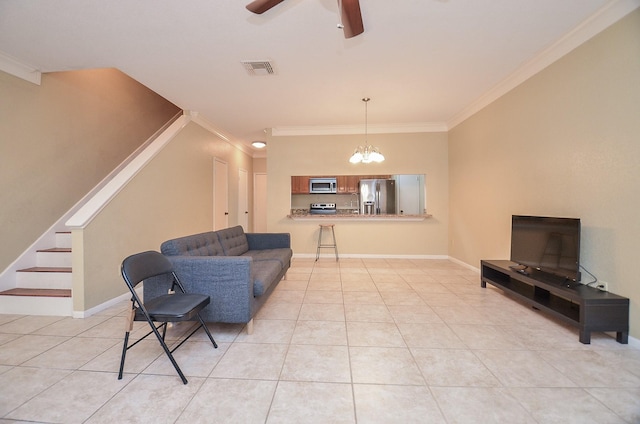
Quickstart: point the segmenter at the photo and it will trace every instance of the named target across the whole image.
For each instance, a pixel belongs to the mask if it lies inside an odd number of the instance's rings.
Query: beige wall
[[[510,218],[512,214],[523,214],[578,217],[582,222],[581,264],[609,285],[609,290],[631,298],[631,335],[640,339],[640,286],[635,270],[640,232],[638,213],[640,209],[640,114],[640,9],[597,36],[449,132],[451,220],[449,243],[451,256],[477,267],[483,258],[508,258],[510,246]]]
[[[120,263],[127,255],[146,250],[159,250],[161,242],[168,239],[211,230],[213,223],[213,157],[219,158],[228,163],[229,185],[229,226],[237,225],[238,207],[237,197],[238,171],[241,167],[252,174],[252,158],[193,122],[184,128],[93,220],[84,230],[74,230],[73,235],[74,246],[84,246],[84,257],[74,258],[74,269],[74,311],[85,311],[127,292],[119,272]]]
[[[449,214],[447,137],[445,133],[413,133],[409,134],[380,134],[368,135],[369,143],[378,147],[387,159],[380,164],[356,165],[350,164],[348,160],[356,146],[364,143],[364,135],[269,137],[268,182],[268,230],[273,231],[291,232],[294,254],[315,254],[317,241],[318,222],[294,221],[286,217],[290,211],[290,177],[294,175],[317,175],[396,174],[426,174],[427,211],[434,216],[421,222],[336,222],[336,237],[340,253],[346,255],[383,255],[412,256],[447,255],[447,236]]]
[[[102,69],[42,74],[42,83],[38,86],[0,71],[0,227],[2,231],[2,242],[0,246],[0,272],[8,266],[45,231],[132,152],[179,111],[177,107],[117,70]]]
[[[267,171],[267,162],[266,158],[255,158],[253,161],[254,172],[257,173],[266,173]]]

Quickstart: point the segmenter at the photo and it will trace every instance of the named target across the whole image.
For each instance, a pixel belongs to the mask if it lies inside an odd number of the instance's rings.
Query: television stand
[[[563,279],[535,271],[525,274],[510,268],[516,264],[507,260],[481,260],[481,287],[486,288],[486,282],[510,294],[532,306],[579,328],[579,342],[586,344],[590,343],[592,331],[609,331],[616,332],[616,339],[619,343],[628,344],[629,318],[629,299],[585,285],[568,283]]]

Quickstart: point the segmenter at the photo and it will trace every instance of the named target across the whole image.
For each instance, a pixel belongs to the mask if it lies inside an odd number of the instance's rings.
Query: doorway
[[[254,173],[254,194],[253,198],[254,202],[254,214],[253,216],[254,232],[267,232],[267,173]]]
[[[243,169],[239,169],[238,192],[238,216],[237,218],[238,224],[242,226],[245,232],[249,232],[249,214],[248,207],[249,209],[248,200],[248,171]]]
[[[217,230],[227,228],[229,223],[228,222],[229,213],[228,206],[228,167],[227,163],[217,158],[214,158],[214,162],[213,203],[213,231]]]

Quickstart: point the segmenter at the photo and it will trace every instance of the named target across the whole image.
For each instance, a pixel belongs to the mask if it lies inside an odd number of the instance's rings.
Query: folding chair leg
[[[123,376],[123,372],[126,354],[128,349],[127,348],[128,340],[129,336],[129,332],[126,332],[125,335],[124,341],[121,358],[120,366],[119,370],[118,379],[121,380]]]
[[[132,308],[127,318],[125,335],[123,347],[119,372],[118,379],[122,379],[126,353],[128,349],[128,341],[131,330],[132,332],[135,313],[135,309]]]
[[[198,320],[215,348],[218,348],[218,346],[212,336],[206,324],[201,317],[199,313],[197,315]]]
[[[183,384],[187,384],[188,381],[182,372],[171,352],[171,351],[166,344],[162,336],[156,328],[152,321],[150,323],[157,338],[166,354],[177,372],[182,380]]]

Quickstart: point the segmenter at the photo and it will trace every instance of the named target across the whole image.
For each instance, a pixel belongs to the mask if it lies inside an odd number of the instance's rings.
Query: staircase
[[[0,292],[0,309],[3,313],[27,315],[48,315],[71,316],[73,312],[72,296],[71,239],[71,232],[60,232],[55,234],[55,247],[36,251],[36,266],[28,268],[17,270],[16,275],[16,288]]]

